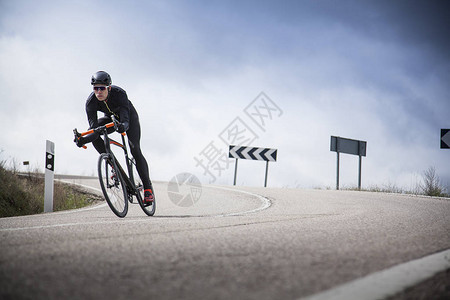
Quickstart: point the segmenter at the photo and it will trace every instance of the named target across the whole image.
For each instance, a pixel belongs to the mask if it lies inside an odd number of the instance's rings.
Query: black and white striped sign
[[[264,148],[252,147],[241,146],[229,145],[229,158],[244,159],[255,160],[272,161],[276,161],[277,157],[277,149]]]
[[[450,129],[441,129],[441,144],[440,148],[443,149],[450,149]]]

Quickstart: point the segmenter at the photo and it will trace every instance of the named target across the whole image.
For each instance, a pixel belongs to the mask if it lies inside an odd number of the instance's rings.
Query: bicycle
[[[114,127],[116,132],[119,123],[113,115],[112,122],[107,124],[85,132],[79,133],[76,128],[73,131],[76,139],[89,134],[98,133],[104,136],[104,140],[106,152],[101,154],[98,161],[98,174],[101,188],[105,198],[112,211],[119,217],[124,218],[128,211],[128,202],[133,203],[133,197],[136,197],[141,208],[149,216],[153,216],[156,209],[156,201],[155,196],[151,204],[146,204],[143,202],[144,194],[144,189],[142,180],[138,174],[134,158],[129,157],[125,141],[126,132],[121,134],[122,139],[122,143],[117,142],[109,137],[107,129]],[[111,149],[110,145],[116,145],[124,151],[125,160],[127,167],[128,175],[124,170]],[[84,144],[83,149],[87,148]]]

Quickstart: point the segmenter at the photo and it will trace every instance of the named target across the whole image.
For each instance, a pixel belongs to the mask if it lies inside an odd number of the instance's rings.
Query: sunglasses
[[[94,86],[93,89],[95,91],[102,91],[106,90],[107,87],[105,86]]]

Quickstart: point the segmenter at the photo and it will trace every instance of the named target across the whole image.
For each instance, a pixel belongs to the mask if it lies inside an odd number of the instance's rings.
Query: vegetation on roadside
[[[415,187],[410,190],[407,190],[390,183],[381,186],[372,186],[366,189],[361,189],[364,191],[375,192],[396,193],[405,194],[422,195],[434,197],[445,197],[450,198],[450,195],[447,190],[442,184],[440,179],[436,172],[435,167],[429,167],[422,175],[422,180],[416,183]],[[354,187],[344,187],[340,189],[347,190],[359,190]]]
[[[45,186],[43,177],[31,172],[24,176],[18,174],[14,168],[10,169],[6,168],[6,161],[0,161],[0,217],[5,217],[43,213],[44,204],[44,190]],[[80,188],[72,185],[61,183],[55,180],[54,189],[54,194],[53,207],[54,211],[59,211],[84,207],[102,199],[98,196],[88,193]]]
[[[429,167],[423,174],[423,183],[420,185],[421,189],[425,195],[429,196],[444,197],[449,197],[449,195],[445,192],[446,190],[442,185],[441,181],[439,177],[436,173],[436,169],[433,167]]]

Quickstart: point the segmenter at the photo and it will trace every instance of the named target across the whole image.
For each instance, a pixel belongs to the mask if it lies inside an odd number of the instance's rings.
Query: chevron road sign
[[[277,161],[277,149],[263,148],[253,147],[241,146],[229,145],[229,158],[236,158],[235,168],[234,181],[234,185],[236,185],[238,159],[242,159],[257,160],[266,161],[266,165],[265,182],[264,187],[268,186],[267,185],[268,166],[269,161]]]
[[[238,146],[230,145],[229,150],[229,158],[244,159],[255,160],[272,161],[276,161],[277,157],[277,149],[263,148],[254,147]]]
[[[450,129],[441,129],[441,144],[440,148],[443,149],[450,149]]]

